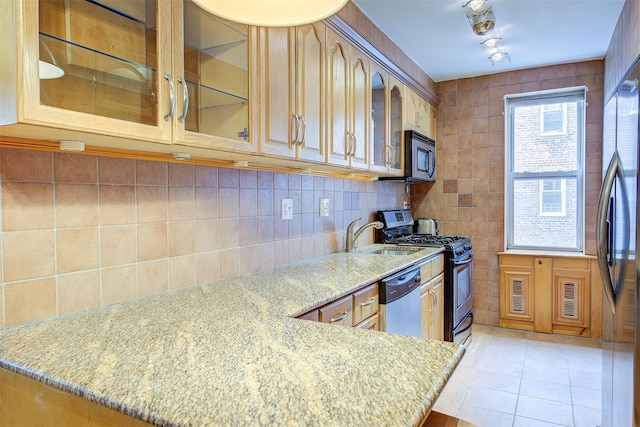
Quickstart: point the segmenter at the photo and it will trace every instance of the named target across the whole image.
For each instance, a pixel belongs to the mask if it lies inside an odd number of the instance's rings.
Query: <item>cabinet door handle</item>
[[[338,322],[344,320],[348,317],[348,312],[346,311],[344,311],[342,315],[340,317],[334,318],[330,318],[330,323],[333,323]]]
[[[296,144],[300,142],[299,140],[300,124],[299,116],[298,115],[294,113],[293,115],[292,113],[292,117],[295,121],[295,136],[293,139],[293,143]]]
[[[306,123],[304,118],[305,117],[301,115],[299,116],[302,126],[302,138],[299,142],[300,145],[304,145],[305,141],[306,133]]]
[[[163,116],[165,121],[168,121],[173,114],[174,113],[175,105],[175,94],[174,85],[170,74],[168,73],[164,73],[163,77],[168,81],[169,87],[169,93],[170,105],[169,112]]]
[[[372,297],[369,301],[361,303],[360,304],[361,307],[371,306],[372,305],[375,303],[375,297]]]
[[[179,76],[177,80],[183,85],[183,113],[178,119],[178,120],[181,124],[185,122],[189,107],[189,94],[186,79],[182,78],[184,77]]]

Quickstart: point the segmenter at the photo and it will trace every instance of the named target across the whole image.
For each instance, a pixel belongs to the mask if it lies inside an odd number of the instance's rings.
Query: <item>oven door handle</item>
[[[454,266],[458,266],[468,264],[472,262],[473,258],[473,254],[469,254],[468,256],[460,260],[452,260]]]
[[[473,312],[469,312],[467,316],[465,316],[465,320],[464,318],[460,323],[461,324],[467,320],[467,319],[471,319],[468,322],[468,323],[463,329],[454,331],[456,335],[458,335],[463,332],[464,332],[473,326]]]

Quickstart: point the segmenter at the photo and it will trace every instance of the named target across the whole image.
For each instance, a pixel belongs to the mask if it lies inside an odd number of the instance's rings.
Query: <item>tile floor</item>
[[[473,330],[473,339],[463,358],[434,406],[434,410],[466,420],[480,427],[508,427],[553,426],[593,427],[601,424],[602,360],[600,341],[593,339],[542,334],[476,325]]]

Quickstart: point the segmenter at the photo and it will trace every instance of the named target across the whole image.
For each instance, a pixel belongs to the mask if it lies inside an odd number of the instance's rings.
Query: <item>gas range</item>
[[[378,219],[384,223],[384,227],[380,230],[376,230],[376,241],[380,243],[393,244],[407,246],[438,247],[443,247],[457,257],[471,251],[472,247],[470,239],[467,236],[447,235],[415,234],[413,218],[409,210],[387,210],[383,211],[378,211]]]

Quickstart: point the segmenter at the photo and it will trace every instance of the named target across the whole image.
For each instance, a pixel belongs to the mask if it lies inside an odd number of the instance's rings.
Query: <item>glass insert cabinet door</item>
[[[171,120],[175,107],[170,70],[170,47],[166,35],[170,30],[170,0],[38,0],[24,0],[16,2],[22,10],[23,49],[27,52],[38,52],[38,63],[25,52],[25,95],[26,115],[33,115],[36,120],[61,127],[156,141],[170,142]],[[37,20],[38,35],[27,30],[36,26],[29,23]]]
[[[250,145],[249,76],[249,34],[255,28],[225,20],[207,13],[190,1],[179,2],[174,1],[174,14],[179,17],[176,21],[183,22],[183,26],[174,32],[175,42],[174,68],[182,71],[178,76],[178,110],[179,134],[178,139],[191,144],[209,146],[217,144],[206,136],[219,137],[230,141],[230,148],[242,148]]]

